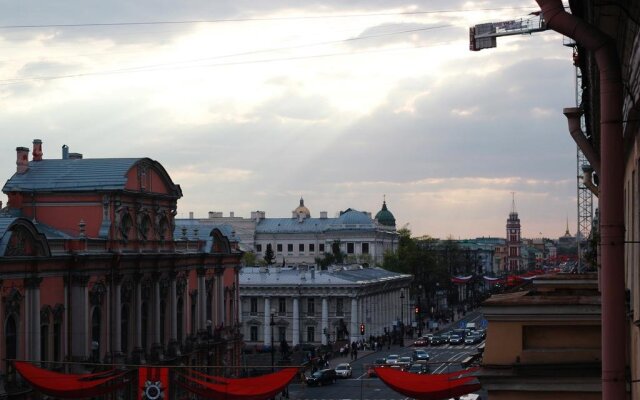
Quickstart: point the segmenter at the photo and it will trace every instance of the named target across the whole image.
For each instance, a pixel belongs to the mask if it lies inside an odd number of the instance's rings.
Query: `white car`
[[[341,378],[350,378],[352,375],[352,368],[349,363],[341,363],[336,366],[335,371],[337,376]]]
[[[388,356],[387,356],[386,360],[386,364],[392,365],[390,364],[396,364],[398,360],[399,356],[398,354],[392,354]]]

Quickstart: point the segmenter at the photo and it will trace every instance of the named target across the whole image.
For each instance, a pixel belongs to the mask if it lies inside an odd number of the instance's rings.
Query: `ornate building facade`
[[[508,271],[517,271],[521,270],[523,266],[522,259],[522,248],[521,229],[520,220],[515,209],[515,200],[512,201],[512,209],[507,220],[506,227],[506,233],[507,237],[506,241],[507,253],[507,260],[506,264]]]
[[[33,140],[33,159],[28,161],[29,148],[17,147],[17,171],[2,188],[9,202],[0,215],[0,289],[2,294],[0,355],[1,359],[22,359],[46,362],[49,367],[61,369],[64,361],[164,362],[195,362],[196,352],[205,340],[208,346],[209,363],[232,365],[239,363],[241,340],[238,328],[238,276],[241,253],[236,242],[230,241],[220,228],[211,228],[203,238],[174,235],[177,201],[182,195],[180,186],[174,183],[161,164],[148,158],[121,158],[87,159],[63,147],[62,159],[43,159],[41,140]],[[6,373],[6,363],[1,363],[0,372]]]

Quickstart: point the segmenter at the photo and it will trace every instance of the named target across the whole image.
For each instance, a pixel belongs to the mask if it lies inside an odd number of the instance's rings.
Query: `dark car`
[[[315,372],[309,377],[307,377],[306,382],[308,386],[321,386],[327,384],[336,382],[337,378],[336,373],[334,369],[324,369]]]
[[[486,329],[478,329],[477,328],[476,333],[480,334],[480,335],[482,339],[486,339]]]
[[[387,366],[386,362],[386,358],[379,358],[375,360],[373,364],[369,366],[367,372],[369,377],[377,377],[377,375],[375,371],[375,367],[383,367]]]
[[[449,344],[463,344],[464,342],[463,336],[457,335],[458,334],[454,334],[450,336],[449,340]]]
[[[442,336],[437,335],[439,336],[434,336],[431,340],[431,345],[435,346],[436,345],[441,345],[447,343],[447,340]]]
[[[425,350],[421,349],[417,349],[412,352],[412,361],[415,362],[421,362],[425,363],[430,360],[429,359],[429,355]]]
[[[414,340],[413,346],[419,347],[423,347],[428,345],[429,343],[428,339],[424,338],[418,338],[415,342]]]
[[[482,341],[480,334],[474,333],[475,334],[468,335],[465,339],[464,341],[465,345],[470,345],[474,344],[479,343]]]
[[[424,364],[419,364],[418,363],[411,365],[407,370],[407,372],[417,374],[425,374],[429,373],[429,369],[428,365]]]

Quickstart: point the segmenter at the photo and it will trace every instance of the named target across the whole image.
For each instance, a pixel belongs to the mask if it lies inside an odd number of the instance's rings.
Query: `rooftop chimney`
[[[33,158],[33,161],[41,161],[42,159],[43,152],[42,151],[42,141],[39,139],[34,139],[33,142],[33,150],[32,154]]]
[[[83,155],[80,153],[68,153],[68,159],[76,160],[77,159],[83,159]]]
[[[69,146],[67,146],[66,144],[62,146],[62,159],[68,159],[69,157]]]
[[[321,211],[320,214],[320,218],[323,219],[327,219],[327,211]]]
[[[25,173],[28,169],[28,157],[29,149],[25,147],[18,147],[16,149],[17,155],[17,159],[16,163],[17,167],[16,173],[21,174]]]
[[[189,219],[193,219],[194,217],[194,213],[195,212],[191,211],[189,213]]]
[[[235,214],[234,216],[234,211],[230,211],[230,216],[229,214],[230,218],[234,218]]]

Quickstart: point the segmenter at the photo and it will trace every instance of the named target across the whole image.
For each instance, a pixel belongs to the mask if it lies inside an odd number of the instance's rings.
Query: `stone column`
[[[171,313],[170,317],[171,321],[171,325],[170,340],[177,341],[177,285],[176,278],[177,274],[173,273],[172,272],[171,277],[170,284],[170,307]]]
[[[358,340],[359,336],[358,312],[358,299],[355,297],[353,297],[351,303],[351,315],[350,342],[354,342],[354,341]]]
[[[112,351],[116,354],[119,354],[121,351],[121,276],[111,276],[111,285],[115,284],[114,290],[113,307],[112,321],[111,325],[110,334],[114,335],[113,340],[113,347]]]
[[[42,278],[34,276],[33,277],[25,278],[24,282],[25,290],[25,315],[25,355],[28,360],[41,360],[41,340],[40,336],[41,332],[40,303],[40,285]]]
[[[87,285],[90,277],[87,275],[72,275],[70,284],[71,296],[71,301],[70,308],[67,310],[71,317],[71,343],[71,357],[73,361],[86,360],[89,356],[90,325],[88,319],[89,308],[88,289]]]
[[[300,323],[299,302],[299,298],[297,294],[293,298],[293,305],[292,338],[292,346],[297,346],[300,342]]]
[[[329,333],[328,312],[328,300],[326,297],[322,297],[321,316],[321,326],[322,344],[328,344],[327,335],[326,333]]]
[[[271,328],[270,324],[271,318],[271,311],[270,298],[265,296],[264,301],[264,326],[263,339],[264,337],[263,345],[270,345],[271,341]]]
[[[219,317],[218,322],[221,326],[226,320],[225,298],[224,296],[224,282],[223,275],[224,269],[220,269],[217,273],[217,279],[216,281],[217,285],[218,301],[218,315]]]
[[[206,274],[206,270],[202,267],[197,269],[197,291],[198,289],[196,311],[197,317],[196,328],[196,332],[206,329],[206,284],[205,280]]]
[[[160,310],[161,306],[160,299],[160,281],[159,283],[160,276],[156,276],[153,282],[154,297],[154,301],[153,336],[153,344],[160,344],[160,337],[161,339],[160,330],[161,329],[160,322]]]
[[[138,274],[135,279],[135,332],[136,330],[135,339],[135,347],[141,350],[142,346],[142,292],[141,281],[142,277]]]

